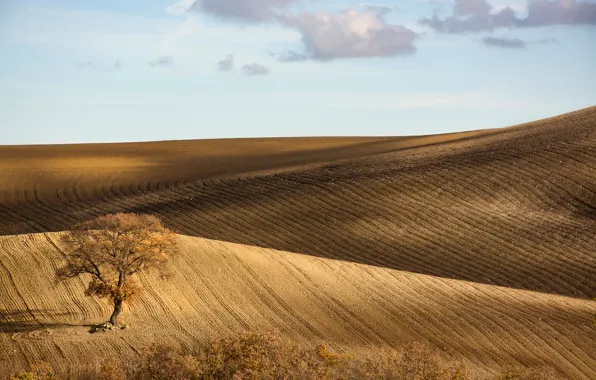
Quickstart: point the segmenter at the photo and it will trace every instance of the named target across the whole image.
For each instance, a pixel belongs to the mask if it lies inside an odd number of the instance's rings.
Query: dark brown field
[[[156,340],[186,346],[245,330],[266,331],[274,327],[298,343],[313,344],[324,341],[341,351],[355,352],[400,346],[413,341],[425,341],[489,376],[505,366],[550,365],[571,379],[596,379],[596,329],[591,327],[596,295],[596,106],[561,116],[509,128],[447,135],[400,138],[317,138],[208,140],[123,144],[28,146],[0,146],[0,371],[10,372],[41,358],[62,369],[86,366],[108,355],[132,356]],[[108,303],[85,297],[81,279],[54,286],[53,271],[63,260],[58,236],[76,222],[107,213],[123,211],[155,214],[180,235],[183,252],[173,261],[175,276],[171,282],[141,276],[145,292],[140,301],[126,308],[124,318],[132,327],[117,334],[88,334],[88,325],[104,321],[110,312]]]

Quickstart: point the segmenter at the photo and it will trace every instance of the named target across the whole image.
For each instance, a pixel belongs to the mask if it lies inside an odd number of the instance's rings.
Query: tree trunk
[[[114,310],[111,316],[109,321],[112,325],[117,326],[119,323],[119,316],[122,310],[122,300],[117,300],[115,301],[114,302]]]

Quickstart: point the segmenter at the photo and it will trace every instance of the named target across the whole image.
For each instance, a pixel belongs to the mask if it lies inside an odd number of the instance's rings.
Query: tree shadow
[[[94,328],[94,324],[54,322],[46,322],[42,320],[61,318],[75,315],[71,312],[58,312],[47,310],[36,309],[22,310],[12,310],[0,309],[0,333],[22,333],[33,332],[38,330],[51,329],[70,327],[83,327]]]

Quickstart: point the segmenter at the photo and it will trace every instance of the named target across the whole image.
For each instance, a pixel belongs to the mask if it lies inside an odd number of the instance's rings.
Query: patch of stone
[[[99,325],[93,326],[90,331],[90,333],[94,333],[103,332],[103,333],[110,332],[115,332],[119,330],[127,329],[129,326],[125,324],[124,324],[117,326],[114,325],[108,321]]]

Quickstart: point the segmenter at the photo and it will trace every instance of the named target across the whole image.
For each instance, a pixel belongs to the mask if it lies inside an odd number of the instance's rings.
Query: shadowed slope
[[[159,214],[171,228],[184,234],[309,254],[446,277],[581,297],[596,297],[595,220],[596,192],[596,106],[562,116],[502,130],[467,134],[401,139],[353,139],[244,140],[235,142],[219,141],[100,145],[81,147],[56,146],[31,148],[32,156],[18,167],[2,172],[5,189],[0,207],[0,234],[66,229],[75,222],[112,211],[132,211]],[[34,169],[37,161],[68,155],[74,148],[78,160],[64,162],[71,167]],[[21,159],[15,152],[23,147],[2,147],[4,167]],[[104,162],[88,169],[90,154],[120,163],[124,169],[112,169]],[[122,155],[136,159],[157,152],[144,166],[121,161]],[[269,143],[275,147],[268,156],[260,152]],[[309,144],[319,144],[317,149],[308,149]]]
[[[78,369],[106,357],[128,358],[155,341],[188,347],[214,336],[220,337],[246,330],[266,331],[277,327],[284,336],[311,347],[321,342],[330,343],[334,348],[356,353],[382,347],[398,347],[414,341],[427,341],[457,359],[463,357],[482,371],[494,372],[507,365],[535,366],[549,364],[573,379],[596,377],[596,332],[590,328],[589,321],[596,308],[591,301],[408,273],[389,269],[196,238],[181,236],[181,254],[172,260],[173,278],[166,283],[153,275],[142,275],[139,282],[145,290],[139,301],[126,308],[124,318],[131,327],[116,334],[87,334],[88,325],[105,321],[111,312],[109,303],[83,296],[85,282],[79,279],[53,286],[53,272],[63,259],[57,233],[0,237],[0,373],[13,371],[32,361],[44,359],[61,368]]]
[[[107,185],[124,189],[134,188],[140,183],[151,185],[167,184],[172,182],[211,178],[233,178],[238,175],[260,174],[299,167],[306,167],[348,158],[360,157],[383,152],[464,138],[491,131],[474,131],[443,135],[416,137],[335,137],[224,139],[133,143],[0,146],[0,202],[9,204],[24,199],[32,192],[46,201],[60,201],[60,197],[93,195]]]

